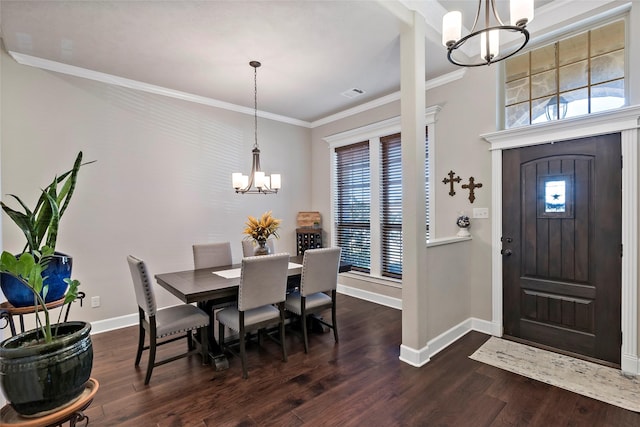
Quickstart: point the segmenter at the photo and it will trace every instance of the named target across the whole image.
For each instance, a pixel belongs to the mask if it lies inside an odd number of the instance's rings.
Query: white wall
[[[427,105],[440,105],[443,109],[438,113],[435,127],[436,139],[433,186],[435,191],[434,207],[436,222],[436,239],[455,235],[458,229],[455,223],[458,213],[462,211],[471,218],[470,231],[473,237],[468,257],[445,261],[451,270],[463,265],[468,268],[470,311],[467,316],[491,320],[491,226],[490,219],[472,219],[473,208],[491,208],[491,160],[488,144],[478,135],[495,130],[496,114],[496,83],[494,67],[480,67],[466,70],[463,78],[442,86],[427,91]],[[452,169],[462,181],[454,186],[455,196],[449,196],[449,184],[445,185],[442,181]],[[481,183],[483,187],[475,189],[475,199],[473,203],[469,200],[469,191],[462,188],[462,184],[466,184],[473,175],[476,184]],[[445,305],[442,312],[448,312],[452,307]],[[452,318],[450,327],[456,324]],[[458,323],[465,319],[457,319]]]
[[[70,317],[93,322],[138,312],[125,256],[133,254],[147,261],[152,274],[193,268],[192,243],[231,240],[234,259],[240,261],[242,232],[247,215],[259,215],[268,209],[284,221],[276,249],[295,254],[295,225],[297,212],[311,210],[310,130],[259,118],[258,133],[263,170],[282,174],[283,190],[277,195],[236,195],[231,188],[231,173],[237,171],[250,172],[253,135],[253,115],[245,115],[45,71],[20,65],[2,52],[2,123],[1,170],[2,194],[16,193],[28,204],[35,204],[41,188],[48,184],[56,174],[70,168],[77,152],[82,149],[85,160],[98,160],[81,170],[74,199],[62,220],[57,250],[73,255],[73,276],[82,282],[81,288],[89,297],[83,308],[74,306]],[[16,226],[3,215],[4,249],[19,252],[25,240]],[[178,303],[174,297],[158,287],[157,295],[161,306]],[[101,296],[101,308],[89,308],[91,296]]]

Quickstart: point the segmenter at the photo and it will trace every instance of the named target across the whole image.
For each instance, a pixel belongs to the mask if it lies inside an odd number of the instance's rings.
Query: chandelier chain
[[[257,121],[258,123],[257,116],[257,66],[254,66],[254,139],[254,148],[258,148],[258,142]]]

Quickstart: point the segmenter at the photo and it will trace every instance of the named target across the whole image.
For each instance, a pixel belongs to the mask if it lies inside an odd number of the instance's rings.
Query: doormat
[[[469,357],[474,360],[561,388],[629,410],[640,413],[640,377],[626,377],[619,370],[578,359],[495,337],[491,338]]]

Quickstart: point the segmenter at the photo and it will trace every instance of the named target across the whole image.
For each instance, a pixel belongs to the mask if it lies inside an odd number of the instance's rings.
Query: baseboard
[[[138,325],[138,314],[132,314],[128,315],[102,320],[91,322],[91,328],[92,326],[91,334],[97,334],[131,326]]]
[[[429,353],[429,347],[428,345],[418,350],[412,348],[401,344],[400,349],[400,353],[399,360],[412,366],[416,367],[420,367],[424,365],[429,362],[430,358]]]
[[[396,309],[401,309],[402,305],[400,299],[394,298],[363,290],[342,285],[338,285],[337,290],[340,293]],[[92,328],[91,334],[96,334],[110,331],[138,324],[138,313],[91,322]]]
[[[402,309],[402,300],[400,299],[387,296],[353,287],[338,284],[337,289],[338,293],[350,296],[385,306],[396,309]]]
[[[632,355],[625,355],[623,354],[621,358],[621,370],[624,374],[629,375],[640,376],[640,358]]]
[[[493,323],[493,322],[480,319],[476,318],[470,318],[471,322],[471,330],[483,333],[489,335],[498,336],[498,337],[502,336],[502,329],[501,325]]]
[[[427,345],[420,349],[415,349],[401,344],[400,351],[400,360],[414,367],[420,367],[429,362],[430,358],[446,348],[463,336],[472,330],[490,335],[495,330],[495,326],[492,322],[475,318],[469,318],[432,339],[428,341]]]

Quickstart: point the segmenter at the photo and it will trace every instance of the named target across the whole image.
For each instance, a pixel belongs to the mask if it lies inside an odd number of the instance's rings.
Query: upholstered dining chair
[[[231,242],[215,242],[217,243],[195,244],[192,246],[193,250],[194,266],[195,269],[213,268],[230,265],[232,264],[232,257]]]
[[[251,257],[243,257],[242,262],[237,306],[223,309],[217,313],[217,319],[219,323],[219,343],[223,349],[233,352],[229,345],[225,343],[224,334],[225,326],[239,333],[239,354],[242,365],[242,377],[246,379],[248,375],[246,349],[246,332],[257,330],[259,337],[261,329],[274,324],[279,324],[279,341],[281,346],[283,361],[287,361],[285,342],[285,326],[284,305],[286,290],[289,254],[283,253]]]
[[[132,277],[137,302],[139,309],[139,336],[138,347],[134,366],[139,366],[143,350],[149,350],[149,356],[144,385],[149,384],[153,369],[158,366],[200,352],[205,365],[209,362],[208,349],[208,335],[206,330],[209,324],[209,316],[197,307],[189,304],[183,304],[161,309],[157,309],[154,291],[146,265],[143,261],[133,256],[129,255],[127,259]],[[156,362],[156,351],[157,347],[183,338],[187,339],[188,347],[186,352]],[[196,349],[192,334],[193,330],[198,330],[201,342],[200,351]],[[149,335],[149,345],[145,346],[145,337],[147,331]]]
[[[285,309],[291,313],[300,317],[304,344],[305,353],[308,352],[307,316],[325,309],[331,306],[332,318],[332,323],[330,324],[320,319],[316,319],[333,330],[335,342],[338,342],[338,335],[336,313],[336,290],[341,251],[339,247],[331,248],[309,249],[304,252],[301,280],[299,289],[288,294],[285,303]],[[330,290],[331,296],[327,295]]]
[[[254,256],[254,252],[255,246],[253,240],[242,240],[243,257]],[[275,254],[275,248],[274,239],[268,239],[266,245],[269,249],[271,254]]]
[[[194,269],[202,269],[228,266],[232,264],[232,251],[230,242],[213,242],[215,243],[194,244],[192,247],[193,251]],[[229,306],[236,305],[237,298],[234,296],[230,296],[223,299],[219,298],[214,301],[206,301],[200,307],[210,315],[210,323],[213,330],[216,334],[218,329],[216,325],[215,312],[220,309]],[[219,339],[219,337],[213,337]]]

